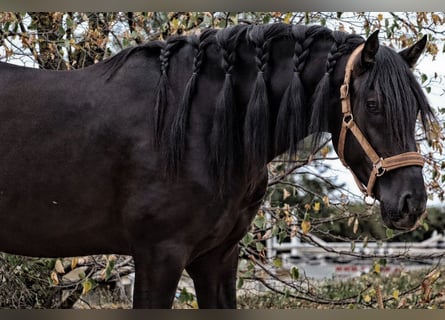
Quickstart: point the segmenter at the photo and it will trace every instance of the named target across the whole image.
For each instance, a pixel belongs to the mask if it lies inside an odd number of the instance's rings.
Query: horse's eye
[[[376,100],[369,100],[366,102],[366,106],[369,112],[373,112],[374,113],[379,112],[379,109],[378,104]]]

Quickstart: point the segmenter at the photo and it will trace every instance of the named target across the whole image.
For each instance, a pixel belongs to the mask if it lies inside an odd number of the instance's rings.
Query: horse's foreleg
[[[150,249],[142,250],[133,254],[135,265],[135,281],[133,299],[133,308],[171,308],[179,280],[184,269],[183,260],[180,253],[164,248]]]
[[[185,268],[193,279],[199,307],[202,308],[236,308],[236,281],[238,257],[238,243],[229,247],[217,248],[202,256]]]

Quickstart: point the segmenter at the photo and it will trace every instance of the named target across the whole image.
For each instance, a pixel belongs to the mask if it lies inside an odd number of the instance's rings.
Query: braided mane
[[[154,45],[144,47],[158,48],[160,73],[156,93],[155,107],[152,113],[153,146],[165,155],[165,172],[172,177],[180,174],[180,165],[185,155],[187,147],[186,141],[189,118],[202,68],[208,54],[207,48],[211,45],[217,45],[221,71],[224,76],[218,96],[209,105],[214,109],[211,132],[208,136],[211,174],[223,193],[229,179],[242,164],[243,172],[249,176],[264,168],[270,158],[278,149],[271,149],[271,145],[284,147],[292,154],[296,153],[298,142],[310,133],[316,133],[314,141],[318,142],[322,132],[327,130],[327,108],[330,91],[331,74],[339,57],[349,53],[357,46],[364,41],[362,37],[334,31],[321,26],[310,26],[278,24],[252,26],[240,25],[220,30],[206,30],[198,36],[180,37],[173,37],[164,42],[158,42]],[[170,96],[175,96],[169,85],[169,66],[170,58],[179,53],[184,46],[191,46],[193,54],[193,66],[180,100],[168,130],[165,126],[164,120],[166,108],[173,106],[173,102],[168,100]],[[288,85],[283,93],[278,105],[271,105],[270,88],[270,53],[275,41],[288,41],[292,50],[289,54],[290,60]],[[252,53],[256,76],[249,97],[247,105],[240,105],[235,93],[234,69],[242,67],[238,62],[241,45],[249,47]],[[324,73],[313,92],[303,86],[302,77],[315,44],[331,47],[325,59]],[[120,62],[125,61],[132,53],[141,49],[132,49],[120,55]],[[116,64],[110,63],[113,70]]]

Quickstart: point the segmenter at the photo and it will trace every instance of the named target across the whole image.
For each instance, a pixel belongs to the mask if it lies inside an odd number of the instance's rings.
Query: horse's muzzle
[[[392,210],[386,206],[384,201],[381,204],[381,212],[383,220],[386,226],[392,229],[410,231],[415,229],[419,226],[421,221],[427,216],[426,205],[426,196],[420,195],[416,198],[409,194],[406,194],[400,197],[398,206],[397,210]]]

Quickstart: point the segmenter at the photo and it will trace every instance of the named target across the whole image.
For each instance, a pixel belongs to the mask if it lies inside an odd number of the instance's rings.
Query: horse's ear
[[[378,36],[379,30],[377,30],[370,35],[366,41],[361,55],[361,65],[364,67],[368,67],[374,64],[375,62],[375,57],[379,48],[379,41]]]
[[[426,46],[427,40],[427,36],[425,35],[424,37],[413,45],[399,52],[400,56],[407,62],[410,68],[413,68],[417,62],[419,58]]]

